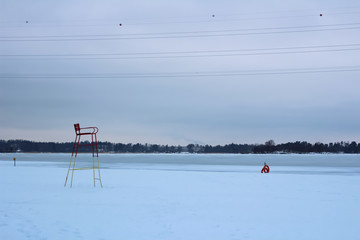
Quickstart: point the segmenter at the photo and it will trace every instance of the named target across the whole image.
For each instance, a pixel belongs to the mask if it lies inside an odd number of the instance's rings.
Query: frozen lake
[[[360,155],[352,154],[268,154],[264,155],[248,154],[100,154],[100,167],[104,169],[147,169],[160,170],[215,171],[246,172],[249,166],[255,166],[260,170],[265,162],[270,165],[271,173],[287,173],[287,169],[291,168],[291,173],[296,173],[319,174],[323,173],[330,174],[360,174]],[[36,154],[9,153],[5,154],[0,154],[0,161],[11,161],[15,157],[19,166],[32,166],[33,162],[37,162],[40,166],[56,166],[62,168],[68,168],[71,154],[65,153],[58,154],[46,153]],[[88,166],[92,164],[92,158],[91,154],[79,154],[77,158],[77,166]],[[281,167],[290,167],[285,169]]]
[[[238,155],[216,154],[205,155],[187,154],[100,154],[101,172],[104,188],[93,187],[92,171],[75,171],[73,188],[63,187],[71,154],[20,154],[0,154],[0,239],[137,239],[175,240],[180,239],[303,239],[359,239],[360,233],[360,155],[330,154],[292,155]],[[80,154],[79,159],[79,167],[93,163],[90,154]],[[261,174],[260,171],[265,161],[270,165],[270,174]],[[13,157],[17,158],[17,167],[13,166]]]

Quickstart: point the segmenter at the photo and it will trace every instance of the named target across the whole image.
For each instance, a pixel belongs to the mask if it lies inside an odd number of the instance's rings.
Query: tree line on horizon
[[[98,142],[98,148],[100,153],[186,153],[213,153],[256,154],[283,153],[296,153],[300,154],[309,153],[360,153],[360,143],[353,142],[343,142],[345,141],[324,144],[319,142],[312,144],[305,141],[300,142],[300,141],[277,144],[271,139],[263,144],[237,144],[233,143],[224,145],[218,145],[214,146],[210,145],[188,144],[187,146],[173,145],[145,144],[135,143],[137,144],[126,143]],[[26,140],[0,140],[0,152],[4,153],[21,152],[28,152],[33,153],[37,152],[60,153],[71,153],[73,150],[73,142],[67,142],[63,143],[55,142],[38,142]],[[78,151],[82,153],[87,152],[92,152],[91,147],[81,147]],[[86,141],[81,144],[89,144]]]

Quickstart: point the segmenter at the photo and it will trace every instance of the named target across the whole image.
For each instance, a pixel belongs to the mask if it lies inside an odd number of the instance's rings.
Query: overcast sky
[[[192,0],[172,1],[159,0],[145,1],[97,1],[51,1],[2,0],[0,7],[0,139],[23,139],[41,141],[74,141],[73,123],[99,127],[99,141],[135,143],[180,144],[197,143],[201,144],[262,143],[270,139],[278,143],[293,141],[323,142],[360,140],[360,1],[354,0],[234,1]]]

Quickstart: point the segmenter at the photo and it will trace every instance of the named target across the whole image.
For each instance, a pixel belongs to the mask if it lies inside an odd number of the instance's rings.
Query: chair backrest
[[[80,134],[80,124],[78,123],[73,125],[75,126],[74,127],[76,134]]]

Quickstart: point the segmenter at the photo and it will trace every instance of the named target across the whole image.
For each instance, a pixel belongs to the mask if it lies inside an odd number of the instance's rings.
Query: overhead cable
[[[256,70],[222,71],[216,71],[204,72],[200,71],[196,72],[181,72],[147,73],[105,73],[63,74],[1,74],[0,79],[131,79],[136,78],[140,79],[145,78],[177,78],[200,77],[222,77],[264,75],[276,75],[299,74],[326,73],[349,72],[356,72],[360,71],[360,66],[340,66],[338,67],[329,67],[307,68],[274,69]]]
[[[210,37],[242,36],[253,35],[283,34],[292,33],[318,32],[329,31],[339,31],[360,29],[360,23],[349,23],[345,24],[320,25],[308,26],[285,27],[267,28],[237,29],[224,30],[204,31],[171,32],[147,33],[123,34],[112,34],[90,35],[54,35],[14,36],[0,36],[0,42],[39,42],[74,41],[88,41],[111,40],[147,39],[177,38],[187,38]]]

